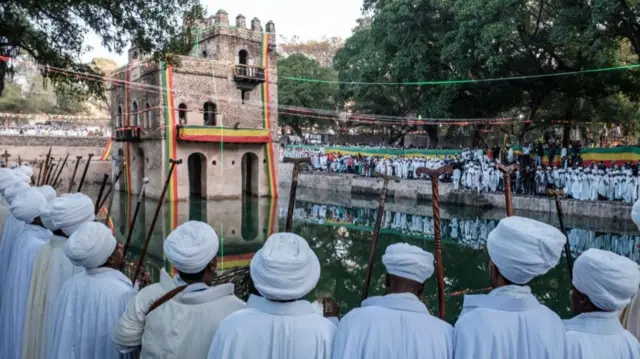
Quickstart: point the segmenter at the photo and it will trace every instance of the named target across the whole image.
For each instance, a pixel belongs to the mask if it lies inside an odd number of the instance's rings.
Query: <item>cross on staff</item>
[[[4,167],[8,167],[8,159],[11,155],[9,154],[7,150],[5,150],[3,155],[2,156],[4,159]]]
[[[294,165],[292,174],[292,178],[288,208],[285,230],[286,232],[290,232],[292,228],[292,219],[294,210],[298,179],[300,165],[306,164],[307,165],[312,165],[310,157],[302,158],[295,158],[285,157],[283,160],[284,163],[293,163]]]
[[[439,178],[443,173],[451,174],[453,170],[452,166],[446,165],[436,169],[430,169],[422,167],[416,169],[416,173],[419,177],[423,174],[430,177],[432,186],[432,202],[434,226],[434,235],[435,251],[438,288],[439,315],[442,320],[445,317],[444,274],[441,244],[441,230],[439,198]]]
[[[519,167],[516,165],[505,166],[501,164],[498,164],[497,167],[503,174],[503,178],[505,190],[505,201],[507,216],[513,216],[512,198],[511,185],[511,173]]]
[[[384,179],[382,190],[379,199],[379,204],[376,219],[370,250],[363,292],[363,300],[367,298],[372,274],[373,265],[377,243],[381,225],[382,217],[383,215],[389,181],[392,180],[399,183],[401,178],[393,176],[388,176],[378,172],[374,172],[372,176]]]

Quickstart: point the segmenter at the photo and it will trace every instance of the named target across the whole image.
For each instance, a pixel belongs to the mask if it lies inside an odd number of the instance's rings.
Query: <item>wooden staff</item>
[[[44,161],[40,161],[38,162],[39,166],[39,170],[37,179],[35,183],[36,183],[36,187],[40,182],[41,177],[42,173]]]
[[[21,160],[21,156],[19,154],[18,157],[18,165],[21,166],[22,164]]]
[[[307,157],[308,158],[295,158],[285,157],[283,160],[284,163],[293,163],[294,165],[292,174],[292,178],[288,208],[285,230],[286,232],[290,232],[292,228],[293,216],[298,179],[300,164],[306,164],[311,165],[311,159]]]
[[[72,188],[80,162],[82,158],[82,156],[76,156],[77,161],[76,162],[74,170],[70,181],[68,189],[68,193],[71,193]]]
[[[54,182],[55,178],[55,176],[60,167],[62,163],[62,161],[59,161],[57,164],[52,166],[53,168],[51,172],[48,175],[47,182],[46,180],[45,185],[50,185]]]
[[[104,174],[103,180],[97,197],[95,202],[95,206],[94,213],[96,216],[98,213],[100,208],[99,205],[101,201],[102,196],[109,176],[108,174]]]
[[[122,168],[120,168],[115,178],[110,187],[99,206],[101,208],[102,208],[107,200],[108,199],[109,200],[108,213],[110,215],[113,202],[113,197],[115,192],[114,189],[122,173]]]
[[[48,167],[47,168],[47,175],[45,179],[43,181],[42,185],[47,185],[49,182],[50,181],[54,166],[55,166],[53,162],[55,158],[51,157],[51,159]]]
[[[95,154],[90,153],[88,156],[88,160],[87,160],[81,180],[78,187],[77,192],[81,192],[82,187],[86,177],[91,160],[94,155]]]
[[[132,236],[133,231],[142,201],[145,191],[146,185],[148,184],[149,180],[146,176],[143,181],[137,201],[133,216],[131,221],[128,234],[124,245],[123,252],[123,258],[126,258],[126,256]]]
[[[432,186],[432,202],[434,226],[434,236],[437,278],[438,288],[439,316],[444,320],[445,316],[445,293],[443,260],[442,256],[440,211],[439,198],[439,178],[443,173],[451,174],[453,170],[452,166],[446,165],[434,170],[431,170],[424,167],[416,169],[416,174],[419,176],[424,174],[430,177]]]
[[[175,166],[181,164],[182,160],[177,160],[170,159],[171,166],[168,175],[164,184],[162,192],[153,218],[144,243],[137,263],[133,278],[136,279],[140,273],[142,265],[154,228],[162,206]]]
[[[505,166],[501,164],[497,164],[497,168],[503,173],[503,177],[505,189],[505,201],[507,216],[513,216],[512,198],[511,185],[511,173],[519,167],[516,165]]]
[[[383,186],[379,199],[379,205],[374,229],[372,239],[366,273],[362,297],[362,301],[368,297],[368,293],[371,279],[373,266],[379,233],[380,232],[382,217],[383,215],[389,181],[392,180],[396,182],[400,181],[399,177],[385,175],[374,171],[373,176],[384,179]]]
[[[60,166],[58,171],[53,180],[52,181],[52,185],[55,185],[60,177],[62,171],[66,165],[69,155],[69,153],[68,152],[64,159],[61,166]]]
[[[51,155],[52,147],[50,146],[49,150],[45,158],[44,165],[44,171],[42,179],[43,181],[45,177],[46,178],[47,173],[47,169],[49,165],[49,162],[51,158]],[[37,184],[39,187],[42,183],[43,182],[38,182]]]
[[[553,194],[555,201],[558,219],[559,221],[560,229],[567,239],[564,245],[566,259],[569,271],[570,279],[574,278],[573,277],[572,273],[573,265],[573,260],[569,241],[568,237],[568,233],[564,223],[564,216],[563,211],[560,200],[560,196],[562,195],[562,191],[554,191]]]

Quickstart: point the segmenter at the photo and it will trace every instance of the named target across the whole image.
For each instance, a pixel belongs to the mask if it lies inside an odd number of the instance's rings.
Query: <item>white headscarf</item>
[[[609,251],[591,248],[582,253],[574,263],[572,283],[577,290],[586,295],[595,306],[605,311],[618,311],[627,306],[640,287],[640,272],[636,263],[629,259]]]
[[[268,238],[264,245],[254,256],[250,264],[250,274],[256,288],[261,295],[268,299],[275,300],[294,300],[302,298],[314,289],[320,277],[320,262],[304,238],[292,233],[275,233]]]
[[[16,196],[25,191],[31,188],[29,185],[21,181],[19,181],[12,186],[8,188],[4,191],[3,196],[9,205],[11,205],[16,197]]]
[[[9,208],[13,216],[20,221],[29,224],[33,222],[35,218],[39,217],[43,212],[47,203],[47,202],[43,195],[36,188],[28,188],[16,196],[13,200]]]
[[[5,168],[0,168],[0,192],[3,192],[8,188],[13,186],[17,183],[22,181],[16,176],[15,175],[12,170]]]
[[[38,187],[34,187],[44,196],[47,201],[48,202],[56,198],[57,194],[55,190],[52,186],[46,185]]]
[[[45,228],[49,229],[50,231],[54,232],[59,229],[53,224],[51,216],[51,210],[53,206],[54,201],[49,201],[45,206],[42,213],[40,217],[43,224]]]
[[[95,220],[93,201],[87,196],[81,193],[65,194],[51,201],[48,209],[42,217],[45,226],[53,231],[60,229],[68,236],[72,235],[82,224]]]
[[[556,266],[560,258],[566,238],[559,230],[554,227],[544,223],[523,217],[511,216],[501,220],[493,231],[489,233],[487,240],[487,248],[491,259],[505,278],[515,284],[525,284],[535,277],[545,274],[552,268]]]
[[[640,230],[640,200],[639,200],[635,202],[632,208],[631,215],[631,217],[633,221]]]
[[[30,184],[31,180],[32,179],[21,171],[17,170],[13,170],[13,174],[23,182],[27,183],[25,184]]]
[[[164,252],[179,272],[190,274],[198,273],[204,270],[217,254],[219,246],[219,239],[214,229],[206,223],[197,221],[189,221],[179,226],[171,232],[164,242]]]
[[[101,223],[97,222],[88,222],[81,225],[69,238],[65,243],[64,248],[65,253],[69,259],[74,265],[83,267],[87,269],[92,269],[97,268],[105,264],[116,248],[117,242],[113,236],[110,229]]]
[[[13,161],[9,161],[7,165],[8,168],[13,169],[17,168],[18,167],[18,163],[17,163]]]
[[[23,164],[15,168],[14,171],[17,171],[21,173],[30,178],[33,175],[33,171],[32,167],[28,166]]]
[[[385,253],[381,259],[386,268],[387,273],[400,277],[412,280],[423,284],[434,272],[434,256],[430,253],[416,246],[405,243],[397,243],[387,247]]]

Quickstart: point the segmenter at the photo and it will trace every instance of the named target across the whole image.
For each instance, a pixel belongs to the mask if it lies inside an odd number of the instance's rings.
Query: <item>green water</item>
[[[306,193],[302,190],[296,203],[293,231],[306,239],[319,258],[322,269],[320,281],[309,299],[330,295],[337,301],[343,314],[360,303],[370,244],[370,239],[376,216],[376,198],[349,198],[327,194]],[[248,198],[243,200],[205,201],[196,198],[189,202],[163,206],[151,239],[144,265],[156,281],[161,267],[168,267],[163,257],[162,242],[171,229],[173,217],[178,224],[191,220],[205,221],[214,227],[221,239],[220,266],[225,269],[235,266],[247,266],[250,256],[259,249],[270,233],[284,230],[287,203],[285,198],[278,200]],[[489,287],[487,270],[489,259],[485,248],[486,236],[504,214],[504,210],[485,210],[444,206],[441,212],[443,237],[442,248],[446,293],[446,320],[454,323],[460,311],[463,297],[457,292],[467,290],[477,291]],[[405,203],[392,201],[387,205],[377,248],[370,295],[383,293],[384,267],[380,261],[387,245],[399,242],[407,242],[434,252],[433,228],[430,203]],[[574,257],[588,248],[595,247],[614,251],[637,261],[639,257],[637,246],[640,241],[640,234],[630,221],[617,222],[568,217],[569,235]],[[569,293],[571,285],[564,256],[559,265],[548,273],[530,283],[533,291],[541,301],[565,318],[569,316]],[[148,200],[143,203],[134,228],[128,262],[137,260],[158,202]],[[112,212],[116,235],[121,242],[126,238],[137,199],[120,194],[115,197]],[[435,275],[427,282],[425,296],[429,307],[434,313],[438,312]],[[555,215],[536,213],[519,213],[557,226]]]

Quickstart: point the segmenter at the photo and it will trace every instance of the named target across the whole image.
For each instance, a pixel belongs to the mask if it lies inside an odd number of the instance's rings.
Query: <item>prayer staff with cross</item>
[[[8,159],[11,155],[9,154],[7,150],[5,150],[4,153],[5,154],[2,154],[3,159],[4,157],[4,167],[8,167]]]

